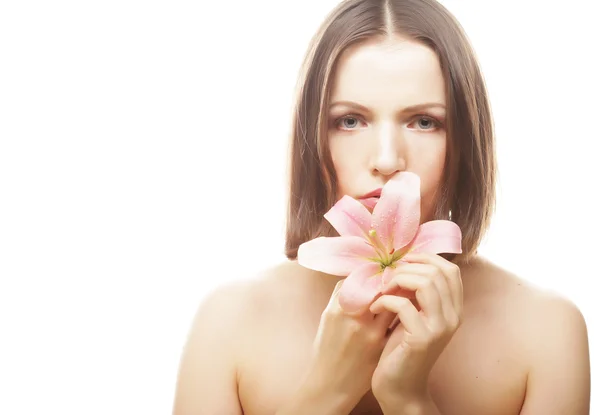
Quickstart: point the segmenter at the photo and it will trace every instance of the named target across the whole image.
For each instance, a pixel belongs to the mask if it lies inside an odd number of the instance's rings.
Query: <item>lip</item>
[[[366,199],[375,197],[378,198],[381,196],[382,188],[378,188],[360,197],[360,199]]]

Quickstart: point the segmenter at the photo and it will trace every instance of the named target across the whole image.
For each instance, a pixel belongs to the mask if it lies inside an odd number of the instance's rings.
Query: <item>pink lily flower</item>
[[[363,203],[347,195],[342,197],[324,216],[338,232],[340,236],[334,237],[319,237],[301,244],[298,251],[298,263],[307,268],[334,275],[346,277],[339,293],[339,305],[347,312],[359,312],[366,309],[392,277],[394,269],[408,252],[419,253],[461,253],[461,230],[455,223],[447,220],[435,220],[420,224],[420,177],[413,173],[403,172],[395,178],[388,181],[382,189],[380,198],[371,213]]]

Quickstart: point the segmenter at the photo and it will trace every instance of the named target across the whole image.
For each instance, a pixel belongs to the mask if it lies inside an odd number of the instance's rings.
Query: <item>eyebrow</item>
[[[410,106],[404,108],[401,112],[411,112],[418,111],[431,108],[438,108],[445,109],[446,107],[444,104],[436,102],[429,102],[427,103],[418,104]],[[355,102],[349,101],[337,101],[330,104],[330,109],[337,106],[344,106],[360,110],[361,111],[368,112],[369,110],[368,108]]]

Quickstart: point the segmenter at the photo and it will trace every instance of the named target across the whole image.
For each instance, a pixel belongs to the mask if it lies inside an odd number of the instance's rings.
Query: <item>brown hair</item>
[[[347,47],[374,37],[398,35],[419,41],[431,48],[438,56],[446,85],[447,127],[448,147],[442,184],[435,211],[435,219],[447,219],[449,209],[452,214],[452,219],[461,229],[463,236],[463,253],[457,257],[447,256],[458,261],[467,259],[474,254],[489,225],[495,203],[496,162],[493,123],[485,84],[473,50],[461,26],[449,12],[435,0],[344,0],[327,17],[313,38],[299,77],[295,107],[292,117],[289,169],[290,191],[288,205],[285,252],[288,259],[295,259],[299,245],[318,236],[334,236],[336,232],[322,216],[336,203],[337,179],[327,143],[327,118],[332,80],[338,58]]]

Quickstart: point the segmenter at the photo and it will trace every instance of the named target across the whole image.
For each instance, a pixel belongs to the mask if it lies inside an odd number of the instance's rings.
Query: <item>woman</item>
[[[292,133],[290,198],[286,245],[287,262],[265,271],[260,277],[214,291],[200,307],[181,363],[174,412],[178,414],[479,414],[588,414],[590,398],[589,350],[585,321],[577,308],[565,299],[541,291],[477,255],[477,247],[489,224],[494,202],[495,162],[492,120],[485,86],[472,50],[457,21],[435,0],[351,0],[342,2],[329,16],[312,42],[300,80]],[[395,269],[390,287],[359,313],[347,313],[339,304],[339,289],[345,279],[302,267],[297,260],[298,246],[319,236],[336,234],[323,215],[345,194],[358,200],[408,171],[420,176],[421,220],[452,219],[462,231],[462,253],[458,255],[415,255]]]

